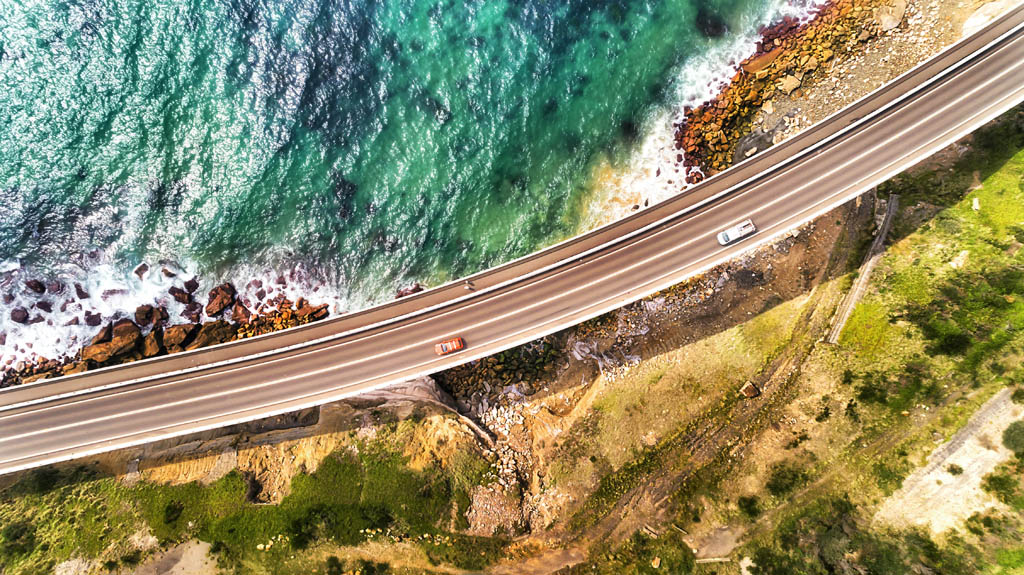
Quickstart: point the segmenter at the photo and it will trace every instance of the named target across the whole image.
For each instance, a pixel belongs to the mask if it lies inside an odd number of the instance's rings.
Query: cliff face
[[[196,482],[207,486],[236,469],[250,483],[250,499],[263,503],[277,503],[290,492],[291,481],[298,473],[314,473],[329,454],[353,446],[355,441],[376,435],[376,427],[414,418],[417,422],[403,451],[411,469],[420,470],[437,465],[446,466],[460,450],[477,450],[479,428],[457,416],[447,404],[452,402],[429,378],[385,388],[354,399],[251,423],[100,455],[93,460],[103,470],[120,477],[129,485],[142,481],[171,485]]]

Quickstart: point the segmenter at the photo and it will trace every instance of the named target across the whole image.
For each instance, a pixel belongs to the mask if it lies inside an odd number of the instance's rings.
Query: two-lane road
[[[0,392],[0,474],[16,470],[289,411],[342,398],[370,388],[426,374],[535,339],[663,289],[790,230],[852,198],[952,142],[1024,100],[1024,8],[1018,8],[995,23],[824,122],[681,195],[617,223],[474,277],[475,292],[466,291],[460,282],[353,315],[265,337]],[[715,241],[716,232],[748,216],[759,226],[758,234],[734,246],[722,247]],[[433,352],[433,343],[456,334],[466,338],[467,351],[440,359]]]

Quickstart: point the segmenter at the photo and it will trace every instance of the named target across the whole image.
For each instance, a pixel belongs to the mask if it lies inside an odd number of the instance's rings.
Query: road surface
[[[988,27],[806,131],[669,200],[600,229],[470,278],[476,289],[465,291],[462,280],[366,311],[275,334],[0,391],[0,474],[282,413],[340,399],[368,389],[438,371],[536,339],[659,291],[775,238],[849,200],[941,149],[1024,100],[1024,7],[1017,7]],[[752,218],[760,232],[734,246],[721,247],[714,234],[744,218]],[[441,359],[433,354],[433,343],[458,334],[466,340],[467,350]]]

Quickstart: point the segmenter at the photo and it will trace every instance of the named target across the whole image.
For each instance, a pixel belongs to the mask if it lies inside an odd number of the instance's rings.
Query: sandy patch
[[[218,572],[215,561],[209,557],[210,544],[194,540],[183,543],[155,556],[138,567],[129,575],[214,575]]]
[[[1012,453],[1002,445],[1001,434],[1012,422],[1020,419],[1024,413],[1024,407],[1010,401],[1011,389],[1003,389],[983,405],[960,431],[930,454],[926,465],[907,477],[901,488],[884,502],[873,520],[899,527],[921,526],[926,528],[936,535],[961,526],[973,513],[1004,506],[981,487],[983,477],[1012,457]],[[947,469],[954,464],[962,468],[961,475],[953,475]]]

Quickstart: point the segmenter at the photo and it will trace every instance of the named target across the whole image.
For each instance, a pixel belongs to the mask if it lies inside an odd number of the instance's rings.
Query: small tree
[[[1009,426],[1003,433],[1003,442],[1006,447],[1012,451],[1019,457],[1024,457],[1024,421],[1016,421]]]

